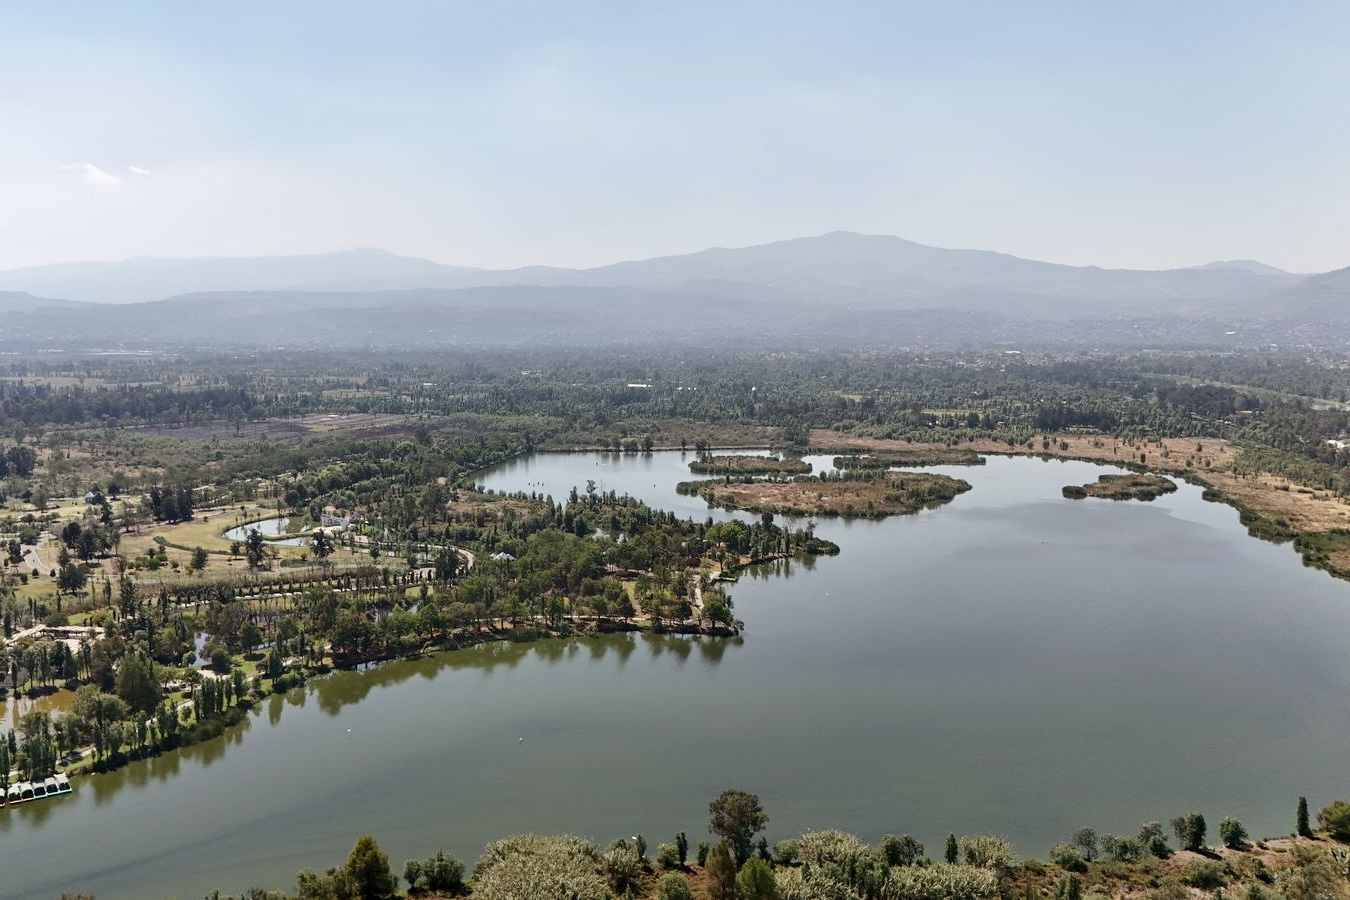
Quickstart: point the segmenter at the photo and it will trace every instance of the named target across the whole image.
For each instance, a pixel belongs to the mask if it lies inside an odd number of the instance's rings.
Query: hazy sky
[[[0,2],[0,268],[76,259],[315,252],[368,245],[468,266],[584,265],[847,229],[1078,264],[1158,268],[1247,256],[1302,272],[1350,266],[1350,2],[1152,2],[900,2],[645,2],[294,2],[15,2]]]

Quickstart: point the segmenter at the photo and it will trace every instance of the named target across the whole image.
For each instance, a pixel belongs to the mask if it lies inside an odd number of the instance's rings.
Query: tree
[[[883,837],[881,843],[881,850],[888,864],[892,866],[908,866],[918,864],[924,857],[924,845],[909,834],[898,836],[888,834]]]
[[[684,866],[687,861],[689,844],[686,834],[682,831],[676,833],[675,840],[678,856],[679,865]]]
[[[679,859],[679,853],[677,845],[671,842],[662,842],[657,845],[656,852],[656,861],[663,869],[674,869],[680,867],[682,864]]]
[[[219,673],[227,672],[230,670],[232,661],[228,649],[223,646],[217,644],[212,647],[209,655],[211,668]]]
[[[1100,846],[1102,854],[1107,858],[1119,862],[1136,862],[1143,857],[1145,851],[1143,846],[1134,838],[1109,834],[1100,835]]]
[[[434,577],[437,581],[442,583],[451,581],[459,571],[460,561],[458,553],[452,548],[447,547],[440,550],[435,557],[433,565]]]
[[[201,547],[196,547],[193,552],[190,566],[193,570],[198,571],[203,570],[207,565],[209,560],[208,553]]]
[[[737,900],[776,900],[777,894],[774,877],[767,862],[757,855],[747,860],[738,873],[735,882],[735,893]]]
[[[1313,836],[1310,826],[1309,819],[1309,811],[1306,797],[1300,796],[1298,800],[1296,818],[1296,822],[1297,834],[1302,837],[1309,838]]]
[[[617,892],[622,892],[635,885],[643,870],[642,860],[634,846],[623,840],[616,840],[602,853],[600,859],[601,867],[612,888]]]
[[[264,560],[266,547],[263,537],[259,529],[251,527],[246,534],[245,547],[245,554],[250,568],[257,568],[261,566]]]
[[[761,808],[758,795],[734,789],[727,789],[709,804],[710,822],[707,830],[726,841],[738,865],[743,864],[750,854],[754,835],[765,828],[768,818]]]
[[[1226,817],[1219,823],[1219,834],[1225,846],[1231,849],[1240,849],[1246,845],[1248,835],[1244,826],[1237,819],[1230,817]]]
[[[1189,851],[1198,851],[1204,846],[1206,825],[1203,815],[1197,812],[1193,812],[1183,816],[1175,817],[1169,821],[1177,839],[1182,848]]]
[[[122,658],[118,668],[116,678],[116,693],[131,709],[146,712],[153,711],[159,702],[161,693],[160,685],[155,677],[153,663],[140,653],[129,653]]]
[[[135,582],[130,578],[124,575],[119,578],[118,585],[118,607],[122,616],[129,618],[136,614],[139,604],[139,596]]]
[[[1080,849],[1085,860],[1091,862],[1095,860],[1098,852],[1098,837],[1094,828],[1084,827],[1075,832],[1071,839],[1071,843]]]
[[[1148,852],[1158,858],[1166,858],[1170,853],[1161,823],[1157,822],[1148,822],[1141,825],[1137,839],[1140,845]]]
[[[1320,827],[1328,832],[1331,837],[1339,841],[1350,840],[1350,804],[1343,800],[1336,800],[1319,811],[1317,817]]]
[[[955,864],[957,860],[959,851],[958,848],[958,843],[954,833],[949,833],[946,843],[944,856],[947,864]]]
[[[84,588],[87,578],[87,572],[83,566],[68,562],[60,566],[58,577],[58,587],[61,592],[76,593]]]
[[[1013,846],[1008,839],[1000,835],[973,835],[962,837],[959,842],[960,854],[966,864],[976,867],[997,870],[1009,870],[1016,862]]]
[[[734,900],[737,870],[728,842],[724,839],[718,841],[709,854],[705,868],[709,878],[709,890],[712,900]]]
[[[1204,848],[1206,836],[1206,822],[1202,814],[1198,812],[1193,812],[1187,815],[1187,850],[1198,851]]]
[[[1066,874],[1059,879],[1055,886],[1052,896],[1053,900],[1081,900],[1083,895],[1081,881],[1076,875]]]
[[[324,529],[316,529],[311,538],[311,550],[316,558],[322,560],[327,558],[334,551],[334,545],[332,539]]]
[[[274,682],[284,673],[284,662],[277,646],[273,645],[270,649],[266,661],[266,673],[268,678]]]
[[[410,860],[405,864],[404,877],[408,882],[410,894],[432,891],[440,893],[457,893],[462,889],[464,866],[460,860],[439,851],[432,857],[419,860]]]
[[[1078,847],[1069,843],[1058,843],[1050,848],[1049,857],[1052,862],[1069,872],[1086,871],[1086,864]]]
[[[246,619],[240,626],[237,633],[239,646],[246,650],[250,650],[262,643],[262,636],[261,631],[256,623],[251,619]]]
[[[369,835],[362,835],[357,839],[348,856],[344,869],[351,880],[356,897],[362,900],[384,900],[393,896],[397,886],[397,880],[390,868],[387,855],[380,850],[374,838]]]
[[[354,896],[354,890],[349,874],[343,869],[331,869],[322,876],[309,869],[305,869],[297,875],[297,900],[351,900]]]

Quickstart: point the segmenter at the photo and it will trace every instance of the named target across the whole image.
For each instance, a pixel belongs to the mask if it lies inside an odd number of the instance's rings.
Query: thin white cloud
[[[66,171],[77,171],[82,173],[82,180],[87,184],[101,186],[118,185],[122,180],[119,176],[113,175],[90,163],[77,163],[63,166],[62,169]]]
[[[128,166],[128,170],[132,175],[145,176],[153,174],[153,170],[134,165]]]

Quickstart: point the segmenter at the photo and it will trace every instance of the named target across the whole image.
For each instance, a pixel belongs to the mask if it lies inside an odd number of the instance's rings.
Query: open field
[[[927,450],[950,449],[969,450],[980,453],[1028,455],[1045,455],[1120,464],[1139,464],[1176,471],[1189,467],[1206,471],[1221,469],[1236,459],[1239,448],[1221,439],[1166,438],[1146,443],[1131,444],[1117,440],[1110,435],[1074,434],[1053,434],[1046,442],[1036,441],[1032,447],[1021,445],[1011,446],[1006,442],[990,438],[961,443],[956,449],[945,445],[864,437],[834,432],[827,429],[814,429],[810,435],[811,449],[820,452],[839,452],[843,451],[917,453]]]
[[[310,436],[346,432],[368,432],[406,426],[411,418],[402,414],[362,413],[316,414],[294,418],[242,421],[238,424],[222,419],[183,425],[162,425],[144,426],[136,430],[149,434],[197,440],[223,439],[265,439],[281,443],[298,443]]]

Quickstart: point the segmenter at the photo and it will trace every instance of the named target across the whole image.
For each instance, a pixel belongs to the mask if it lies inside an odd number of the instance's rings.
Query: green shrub
[[[1246,845],[1248,835],[1244,826],[1237,820],[1231,817],[1227,817],[1220,821],[1219,830],[1220,836],[1225,846],[1231,849],[1238,849]]]
[[[1060,843],[1053,846],[1050,850],[1050,858],[1053,863],[1070,872],[1080,872],[1086,870],[1086,864],[1078,848],[1068,843]]]
[[[1343,800],[1336,800],[1319,811],[1317,817],[1320,827],[1327,831],[1331,837],[1337,840],[1350,840],[1350,803]]]
[[[692,894],[684,878],[674,873],[668,873],[658,882],[658,900],[692,900]]]
[[[669,842],[663,842],[658,844],[656,851],[656,862],[663,867],[669,869],[677,868],[680,864],[678,847],[675,843]]]
[[[784,867],[795,866],[800,863],[800,849],[799,842],[794,839],[787,839],[776,842],[773,849],[773,861],[777,866]]]
[[[1204,890],[1213,890],[1223,886],[1227,880],[1225,868],[1219,863],[1208,860],[1198,860],[1190,864],[1185,877],[1186,883],[1194,887]]]

